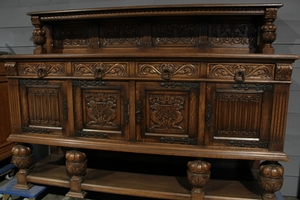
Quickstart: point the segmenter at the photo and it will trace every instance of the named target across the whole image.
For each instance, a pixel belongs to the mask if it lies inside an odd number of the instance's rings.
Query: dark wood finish
[[[9,108],[8,89],[8,85],[6,76],[6,72],[4,67],[4,63],[0,58],[0,161],[4,160],[12,156],[11,150],[14,145],[14,143],[10,141],[7,141],[8,136],[11,134],[11,130],[10,115]],[[2,54],[0,51],[0,55]]]
[[[27,167],[23,168],[26,172],[19,178],[26,188],[28,182],[71,188],[67,196],[84,197],[86,191],[104,192],[156,198],[177,199],[260,199],[258,193],[253,194],[245,189],[240,181],[218,181],[210,180],[210,168],[214,167],[204,159],[266,160],[273,163],[260,166],[259,184],[265,192],[261,198],[274,198],[274,193],[278,190],[283,170],[276,162],[289,160],[283,151],[289,91],[291,81],[292,63],[300,57],[296,55],[275,55],[272,45],[276,37],[274,22],[278,9],[283,4],[244,4],[242,5],[194,5],[116,8],[42,12],[29,13],[34,27],[33,40],[37,47],[32,55],[2,55],[8,76],[12,132],[8,140],[16,142],[48,145],[66,148],[66,164],[41,163],[36,166],[34,171],[28,174]],[[187,178],[180,178],[175,174],[170,175],[117,170],[103,171],[88,164],[99,160],[99,168],[102,160],[96,155],[99,150],[156,155],[189,157]],[[232,182],[237,189],[215,190]],[[274,176],[265,172],[273,169],[278,171]],[[274,183],[274,188],[268,189],[264,183]],[[69,176],[63,174],[67,168]]]

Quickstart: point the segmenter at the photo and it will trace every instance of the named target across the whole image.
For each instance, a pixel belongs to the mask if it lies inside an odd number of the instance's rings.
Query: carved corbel
[[[5,66],[6,74],[8,76],[13,76],[17,75],[17,67],[16,62],[7,62],[3,65]]]
[[[39,17],[40,16],[31,16],[31,20],[32,24],[35,28],[32,33],[33,35],[33,43],[37,45],[34,51],[34,54],[42,54],[46,53],[46,48],[45,50],[44,45],[46,41],[46,33],[44,29],[43,31],[43,25]]]
[[[292,72],[293,68],[291,64],[277,64],[276,67],[275,76],[275,80],[280,81],[289,81],[291,80]]]
[[[277,17],[277,8],[266,8],[266,12],[264,18],[264,23],[261,27],[261,42],[262,40],[261,48],[261,52],[267,54],[272,54],[274,53],[274,49],[272,45],[272,44],[276,39],[276,30],[277,28],[275,24],[273,23]]]

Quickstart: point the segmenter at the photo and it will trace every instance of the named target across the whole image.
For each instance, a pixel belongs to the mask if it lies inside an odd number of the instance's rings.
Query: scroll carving
[[[91,26],[82,24],[81,26],[63,25],[65,26],[57,26],[53,28],[53,43],[55,47],[72,46],[86,46],[90,43],[91,31]]]
[[[94,75],[95,69],[96,68],[98,67],[99,68],[103,71],[105,77],[106,76],[128,76],[128,72],[127,74],[128,68],[128,64],[126,63],[73,63],[74,69],[74,74],[77,76],[85,76]]]
[[[6,74],[7,75],[12,76],[17,75],[17,70],[16,63],[14,62],[6,62],[4,66],[5,66]]]
[[[185,45],[188,44],[196,45],[197,25],[195,24],[176,24],[172,23],[174,24],[157,24],[154,26],[155,30],[154,35],[155,45],[160,45],[169,43]]]
[[[175,129],[184,131],[181,125],[179,124],[181,123],[183,119],[182,112],[180,112],[184,109],[185,101],[186,101],[185,97],[177,95],[150,95],[150,118],[153,123],[153,125],[149,128],[153,130],[158,129]]]
[[[275,80],[282,81],[290,81],[292,76],[292,69],[293,71],[292,65],[288,64],[284,65],[277,65],[276,68]]]
[[[19,74],[22,75],[37,75],[38,70],[41,69],[45,70],[46,75],[64,75],[65,73],[65,68],[64,63],[26,63],[20,63],[19,66]]]
[[[113,45],[116,43],[119,45],[125,44],[125,41],[126,43],[131,45],[140,46],[141,42],[142,34],[142,29],[141,25],[137,24],[115,24],[113,25],[104,25],[103,28],[103,41],[102,45],[105,46]]]
[[[219,78],[234,77],[237,72],[242,70],[245,74],[245,78],[255,78],[268,79],[272,79],[273,77],[273,68],[274,66],[270,64],[261,65],[257,64],[258,65],[248,64],[236,64],[232,63],[234,64],[209,64],[209,72],[208,77],[213,78]]]
[[[140,63],[138,67],[138,74],[139,76],[156,75],[161,75],[163,71],[163,69],[168,69],[170,72],[172,77],[173,76],[178,76],[191,77],[195,77],[199,74],[198,73],[199,64],[185,63],[149,63],[144,64]]]
[[[214,45],[234,45],[238,44],[243,45],[255,45],[257,40],[257,35],[256,26],[253,24],[213,24],[211,30],[211,43]]]
[[[87,93],[85,94],[86,110],[88,119],[87,120],[87,125],[92,126],[102,126],[114,128],[118,128],[117,124],[115,122],[117,116],[116,111],[117,104],[118,98],[117,100],[117,95],[112,93],[96,93],[90,92],[92,93]]]

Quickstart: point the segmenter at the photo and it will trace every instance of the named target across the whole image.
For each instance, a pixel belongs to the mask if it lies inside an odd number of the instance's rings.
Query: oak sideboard
[[[32,40],[36,46],[33,55],[3,55],[8,81],[12,133],[7,140],[18,143],[13,147],[13,162],[19,169],[16,188],[29,189],[34,183],[69,188],[67,196],[83,198],[88,191],[100,192],[163,199],[225,199],[276,199],[275,193],[282,187],[284,169],[278,162],[289,160],[283,150],[293,61],[300,59],[298,55],[275,55],[272,44],[276,38],[276,27],[274,23],[278,10],[283,4],[222,4],[147,6],[32,12],[28,13],[34,27]],[[170,174],[143,173],[139,171],[122,171],[122,163],[118,169],[101,169],[101,161],[94,156],[104,151],[129,153],[125,155],[144,155],[189,158],[183,177]],[[261,193],[253,192],[244,184],[234,180],[215,181],[210,178],[213,165],[208,159],[225,160],[242,160],[261,161],[256,183],[261,189]],[[33,165],[33,152],[31,144],[49,145],[61,147],[65,155],[52,155]],[[166,160],[161,166],[173,169],[172,163]],[[114,161],[114,154],[110,154],[111,166]],[[98,168],[92,161],[100,162]]]

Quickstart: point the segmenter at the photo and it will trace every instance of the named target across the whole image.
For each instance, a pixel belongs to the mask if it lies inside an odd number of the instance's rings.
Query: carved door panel
[[[19,85],[21,112],[21,116],[22,132],[26,133],[39,134],[64,135],[66,132],[66,126],[68,118],[68,108],[66,90],[66,84],[64,81],[54,80],[32,79],[19,79]]]
[[[269,142],[269,129],[271,121],[272,95],[273,85],[255,84],[207,84],[207,91],[206,114],[206,132],[205,141],[206,145],[221,145],[239,147],[268,148]]]
[[[80,137],[96,139],[121,139],[126,140],[128,139],[129,125],[129,83],[125,82],[83,81],[75,80],[73,81],[74,93],[75,115],[75,136]]]
[[[136,119],[137,125],[137,141],[154,142],[160,142],[184,144],[192,144],[194,145],[198,143],[198,122],[199,110],[198,106],[199,96],[199,83],[166,82],[139,82],[137,85]]]

